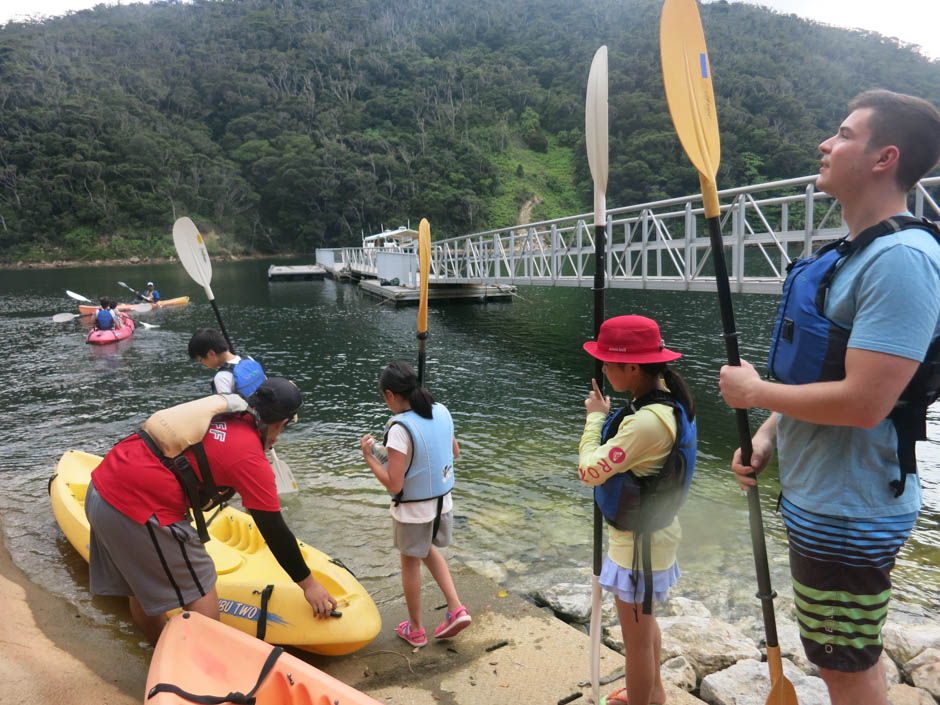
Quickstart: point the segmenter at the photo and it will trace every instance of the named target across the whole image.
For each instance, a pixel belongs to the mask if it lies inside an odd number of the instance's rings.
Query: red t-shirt
[[[187,507],[181,486],[173,473],[156,458],[135,433],[123,440],[111,449],[92,474],[95,488],[110,505],[138,523],[144,524],[153,514],[162,526],[185,519]],[[280,511],[274,473],[265,455],[253,419],[234,417],[211,425],[203,443],[213,478],[217,486],[233,487],[240,496],[244,508],[268,511]],[[190,449],[184,452],[198,476],[198,463]]]

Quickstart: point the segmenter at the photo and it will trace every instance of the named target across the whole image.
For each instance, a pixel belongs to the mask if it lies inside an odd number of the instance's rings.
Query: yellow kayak
[[[154,309],[158,309],[176,306],[184,306],[188,304],[190,300],[190,296],[183,296],[170,299],[160,300],[150,305]],[[149,302],[144,301],[138,301],[134,303],[119,303],[116,308],[120,312],[125,312],[134,311],[136,307]],[[92,304],[83,304],[78,306],[79,310],[82,315],[89,315],[94,313],[100,308]]]
[[[301,590],[280,567],[248,514],[227,505],[216,512],[205,513],[211,539],[205,546],[215,562],[218,575],[217,588],[222,622],[253,636],[257,636],[262,594],[268,586],[273,586],[267,606],[264,641],[286,645],[324,655],[340,655],[354,652],[369,643],[380,632],[381,620],[377,607],[366,591],[350,572],[321,551],[298,541],[303,555],[314,576],[338,602],[339,617],[324,619],[314,618]],[[49,487],[52,508],[58,524],[73,547],[88,561],[90,528],[84,512],[84,498],[92,471],[101,461],[102,457],[70,449],[61,457]]]

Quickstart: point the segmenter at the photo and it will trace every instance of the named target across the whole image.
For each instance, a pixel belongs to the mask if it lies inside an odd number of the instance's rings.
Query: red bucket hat
[[[602,323],[597,340],[583,343],[584,350],[597,359],[606,362],[631,363],[639,364],[667,362],[680,358],[682,354],[666,349],[657,324],[654,320],[642,316],[626,315],[608,319]]]

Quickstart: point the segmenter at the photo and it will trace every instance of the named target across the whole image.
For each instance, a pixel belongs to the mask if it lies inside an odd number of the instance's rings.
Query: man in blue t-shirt
[[[782,494],[782,512],[789,536],[791,572],[802,640],[809,659],[819,667],[834,705],[887,705],[886,680],[879,659],[882,649],[881,634],[891,593],[890,574],[896,555],[911,531],[921,504],[921,488],[916,475],[903,476],[898,427],[889,416],[940,332],[940,245],[931,231],[917,227],[883,235],[839,260],[824,304],[824,317],[846,332],[843,378],[799,384],[764,381],[750,363],[721,367],[720,386],[725,401],[734,408],[763,407],[773,412],[754,435],[751,466],[742,466],[738,449],[731,466],[742,489],[757,482],[749,474],[763,471],[777,446]],[[933,105],[915,97],[879,90],[860,94],[849,105],[850,112],[836,134],[819,145],[822,156],[816,187],[839,200],[851,241],[866,230],[896,216],[908,214],[907,193],[940,160],[940,113]]]

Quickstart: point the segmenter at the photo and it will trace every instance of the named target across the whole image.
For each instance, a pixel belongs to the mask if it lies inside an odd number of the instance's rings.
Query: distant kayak
[[[287,645],[324,655],[342,655],[351,653],[369,643],[381,629],[381,617],[374,602],[352,573],[338,560],[302,542],[298,542],[303,556],[314,577],[338,602],[339,617],[316,619],[300,588],[279,565],[249,515],[230,506],[223,505],[220,509],[206,515],[211,540],[205,546],[214,561],[218,577],[216,585],[222,621],[253,636],[260,633],[267,642]],[[52,508],[59,526],[72,546],[88,561],[90,529],[84,510],[84,498],[92,471],[101,461],[102,457],[70,449],[60,459],[49,487]]]
[[[187,305],[190,300],[190,296],[183,296],[170,299],[161,300],[151,305],[155,308],[162,308]],[[120,312],[126,312],[134,310],[134,307],[149,303],[144,301],[139,301],[135,303],[119,303],[116,308]],[[100,307],[93,305],[89,305],[85,304],[78,307],[81,314],[85,315],[94,314]]]
[[[215,620],[194,612],[182,612],[172,617],[163,630],[154,651],[149,669],[146,687],[148,705],[190,705],[194,700],[190,696],[214,696],[231,698],[225,702],[246,702],[233,694],[251,695],[256,705],[310,705],[314,704],[343,705],[381,705],[378,701],[290,654]]]
[[[112,344],[130,338],[133,334],[135,327],[134,321],[129,316],[123,315],[122,320],[124,324],[122,328],[113,328],[109,330],[101,330],[97,328],[93,328],[88,334],[85,341],[87,344],[100,345]]]

